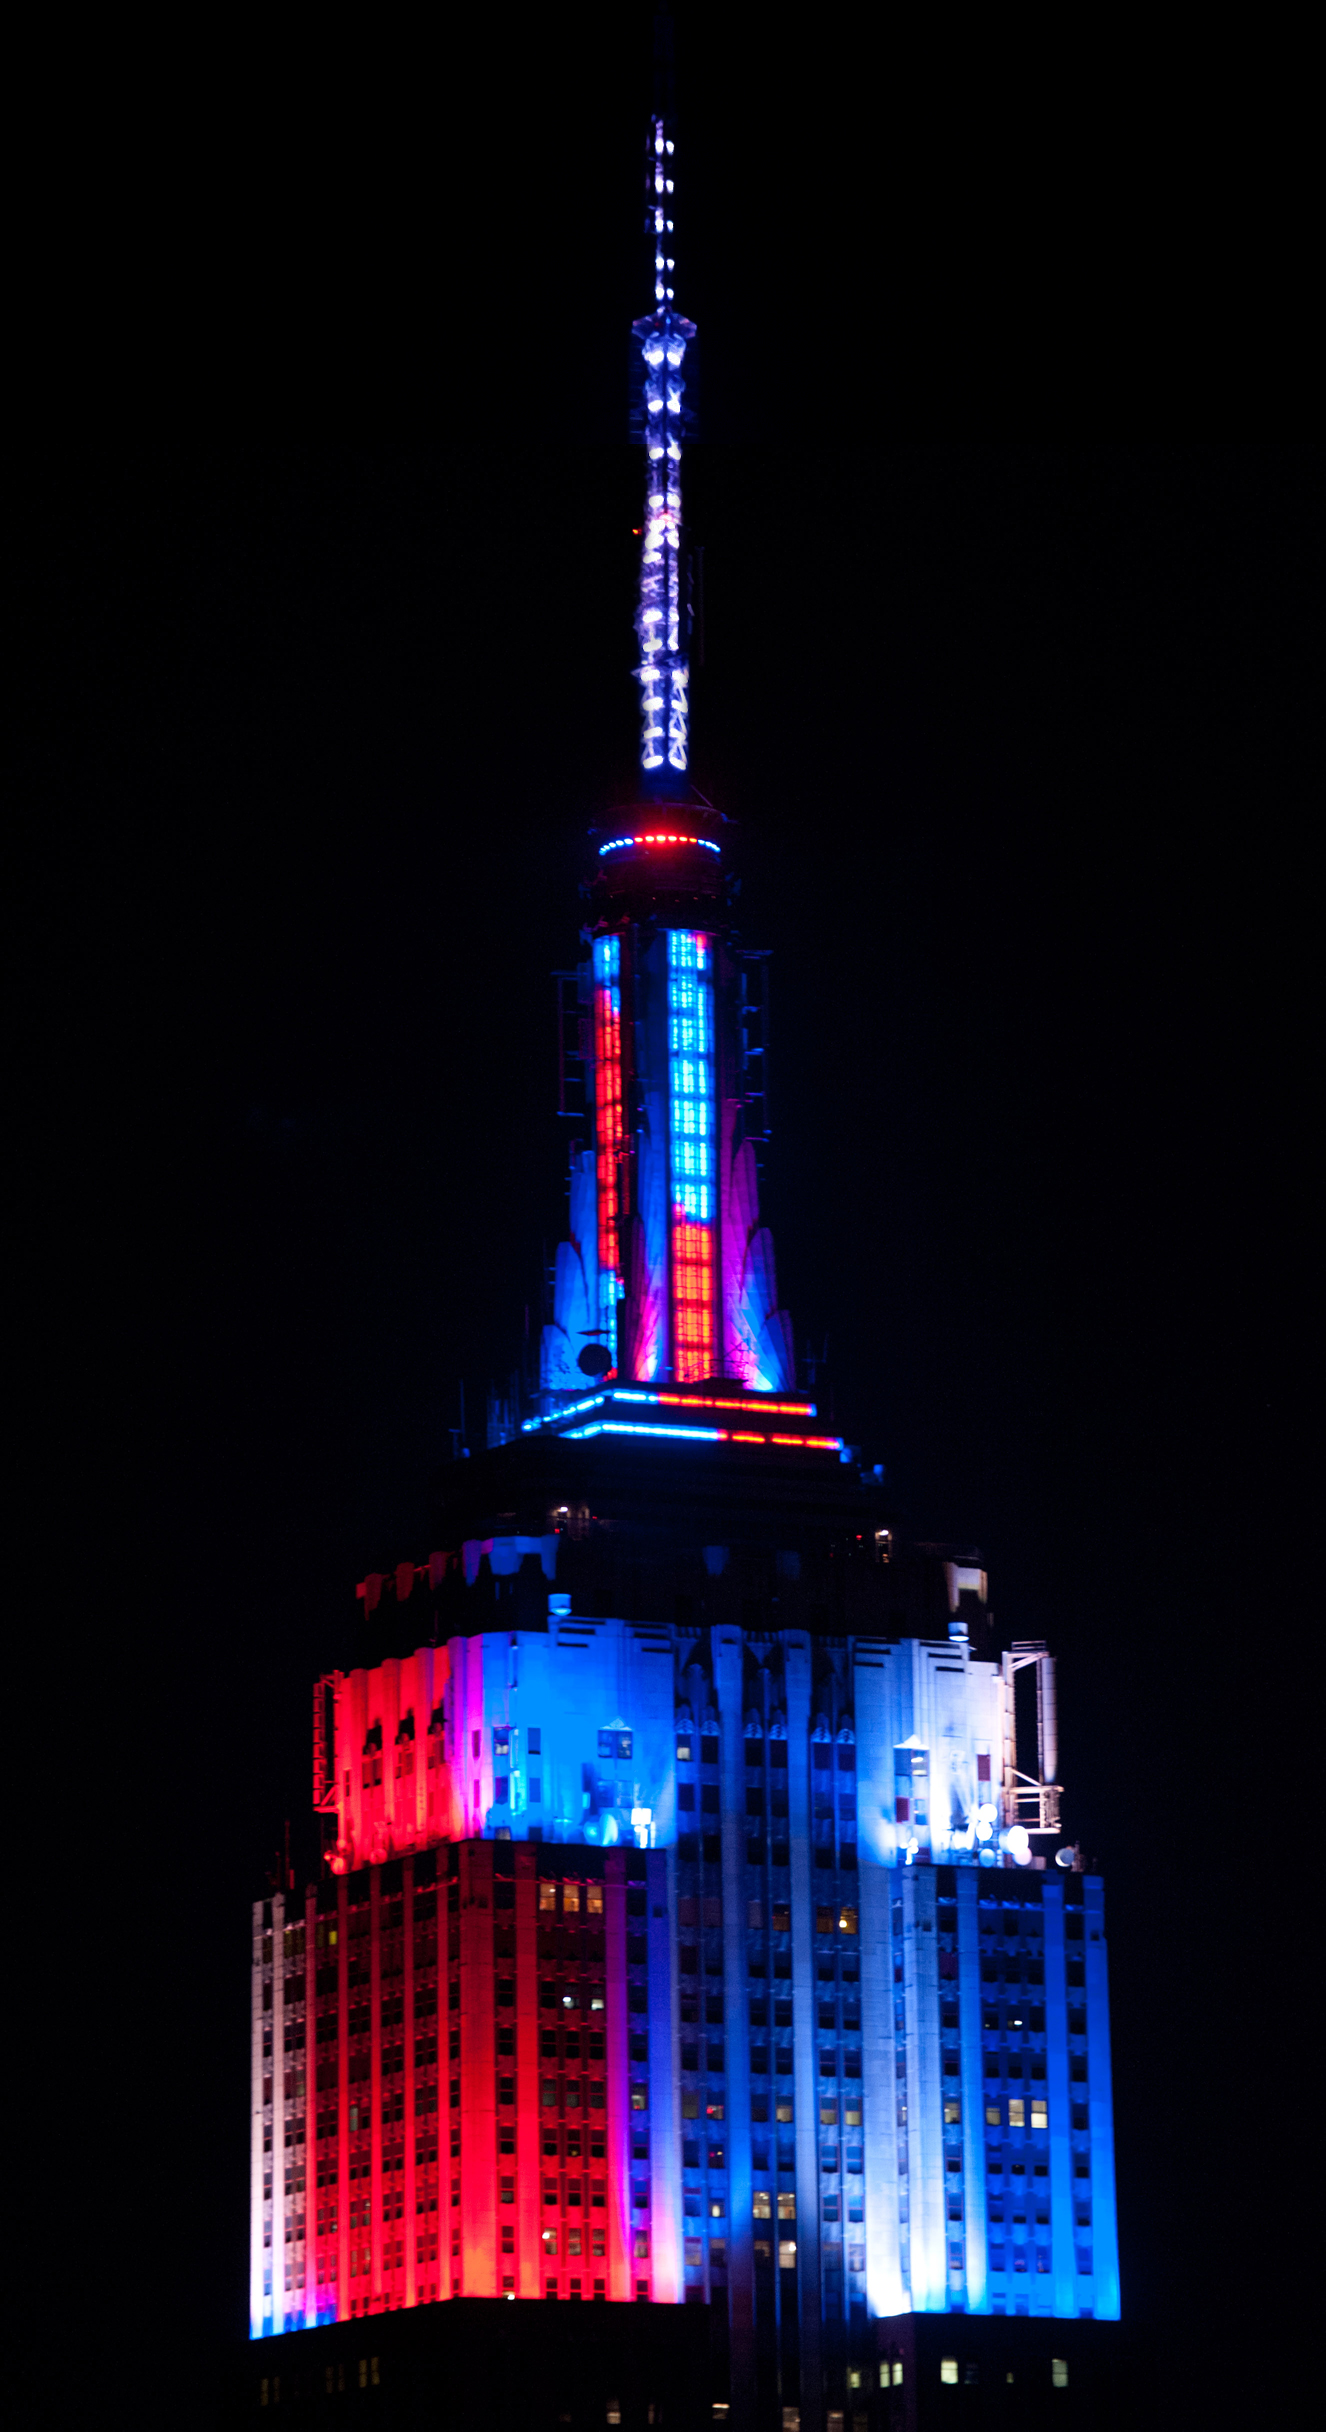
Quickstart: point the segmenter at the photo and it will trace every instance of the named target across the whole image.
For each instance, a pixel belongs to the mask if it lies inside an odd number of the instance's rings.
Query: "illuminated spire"
[[[674,140],[668,132],[669,115],[657,105],[650,122],[646,159],[646,235],[651,239],[655,309],[632,325],[643,358],[644,437],[647,464],[637,629],[642,715],[640,763],[647,791],[667,794],[678,789],[689,770],[689,609],[683,598],[681,538],[681,469],[684,383],[681,372],[687,345],[696,335],[695,326],[675,310]]]

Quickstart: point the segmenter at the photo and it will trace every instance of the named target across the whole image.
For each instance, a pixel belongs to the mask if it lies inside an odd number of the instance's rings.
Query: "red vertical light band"
[[[716,1229],[712,967],[710,939],[700,932],[668,931],[668,1031],[673,1375],[681,1384],[702,1381],[716,1372],[714,1301],[714,1237]]]
[[[675,1209],[672,1229],[675,1372],[678,1382],[698,1382],[714,1375],[713,1268],[713,1240],[711,1227],[687,1222],[679,1209]]]
[[[598,1213],[598,1306],[592,1318],[601,1342],[615,1365],[617,1304],[620,1272],[620,1163],[623,1141],[620,963],[620,938],[607,937],[596,940],[593,950],[597,1209]]]

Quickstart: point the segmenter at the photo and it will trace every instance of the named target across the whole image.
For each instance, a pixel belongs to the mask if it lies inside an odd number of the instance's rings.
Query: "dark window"
[[[541,1727],[531,1727],[527,1732],[527,1750],[531,1756],[541,1754]]]
[[[695,1786],[691,1783],[681,1783],[678,1787],[678,1806],[680,1811],[693,1811],[695,1806]]]
[[[600,1758],[611,1760],[628,1760],[632,1757],[633,1739],[632,1731],[627,1730],[600,1729],[598,1735],[598,1751]]]
[[[788,1753],[786,1740],[773,1740],[768,1743],[768,1760],[771,1768],[786,1770],[788,1765]]]
[[[701,1760],[703,1764],[716,1766],[719,1761],[719,1741],[717,1736],[704,1736],[701,1740]]]
[[[701,1799],[702,1810],[708,1813],[718,1813],[720,1804],[719,1786],[715,1785],[706,1785],[702,1788]]]

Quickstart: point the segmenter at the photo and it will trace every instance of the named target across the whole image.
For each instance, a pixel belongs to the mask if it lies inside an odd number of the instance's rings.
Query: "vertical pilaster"
[[[264,2224],[263,2165],[264,2124],[263,1999],[263,1902],[253,1903],[251,1963],[251,2077],[250,2272],[249,2277],[250,2337],[257,2338],[264,2334]]]
[[[279,1893],[272,1900],[273,1940],[272,2032],[273,2117],[272,2138],[272,2330],[279,2335],[287,2326],[286,2257],[287,2199],[285,2189],[289,2111],[285,2062],[284,1943],[285,1901]]]
[[[493,1872],[491,1843],[468,1841],[460,1850],[460,1994],[462,2161],[461,2166],[462,2292],[467,2296],[497,2296],[496,2111],[492,1916]]]
[[[1102,1877],[1088,1875],[1083,1878],[1087,2008],[1094,2312],[1098,2319],[1119,2319],[1120,2291],[1113,2143],[1110,2039],[1107,1958],[1104,1924],[1104,1889]]]
[[[925,1866],[902,1869],[904,1986],[909,2048],[908,2100],[909,2190],[912,2307],[918,2311],[945,2311],[947,2296],[945,2240],[941,2054],[939,2029],[935,1883],[934,1869]]]
[[[898,2217],[897,2092],[890,1903],[894,1871],[867,1860],[864,1840],[859,1878],[863,2047],[863,2153],[866,2221],[867,2305],[871,2317],[897,2314],[903,2306]]]
[[[337,2319],[348,2320],[351,2309],[349,2199],[350,2195],[349,2126],[348,1886],[344,1876],[337,1883],[336,1944],[337,2000]]]
[[[383,2292],[382,2181],[382,2134],[381,2111],[382,2081],[381,1963],[381,1866],[372,1866],[369,1871],[370,1897],[370,2140],[371,2302],[376,2309]]]
[[[1047,1878],[1042,1889],[1044,1932],[1044,1987],[1047,2046],[1047,2083],[1053,2309],[1058,2318],[1077,2315],[1072,2204],[1071,2109],[1068,2057],[1063,1884]]]
[[[607,2147],[607,2294],[610,2300],[624,2300],[630,2292],[627,2285],[630,2241],[629,2065],[628,1988],[626,1952],[626,1891],[624,1853],[614,1850],[606,1854],[604,1888]],[[586,2211],[585,2228],[588,2237],[592,2216]],[[587,2143],[590,2118],[585,2112],[585,2130]]]
[[[305,1907],[303,2066],[297,2073],[297,2090],[302,2087],[304,2142],[303,2194],[304,2254],[304,2327],[315,2327],[318,2319],[319,2248],[317,2225],[316,1982],[317,1938],[317,1905],[315,1888],[306,1891]]]
[[[541,2265],[538,1962],[537,1948],[538,1846],[525,1843],[515,1849],[515,1899],[516,2145],[516,2293],[520,2298],[541,2296]]]
[[[418,2301],[417,2231],[416,2096],[415,2071],[414,1888],[412,1860],[405,1859],[403,1871],[404,2148],[405,2304],[413,2307]],[[422,1744],[416,1748],[416,1764],[423,1755]]]
[[[793,2048],[797,2222],[797,2295],[800,2339],[802,2432],[821,2432],[822,2412],[819,2184],[816,2103],[809,1743],[811,1676],[810,1640],[804,1632],[787,1632],[783,1637],[787,1706],[793,2013]]]
[[[956,1874],[962,2130],[967,2308],[975,2313],[988,2311],[988,2263],[979,1952],[979,1877],[972,1867],[958,1867]]]
[[[681,2303],[683,2287],[680,2150],[678,2017],[675,1948],[675,1848],[651,1851],[647,1856],[649,1998],[650,2287],[655,2303]]]
[[[743,1693],[744,1642],[740,1630],[716,1627],[711,1633],[714,1681],[720,1717],[722,1870],[724,1933],[724,1979],[727,2058],[728,2282],[733,2426],[742,2432],[751,2419],[755,2365],[755,2299],[753,2243],[746,1875],[745,1870],[745,1759]]]

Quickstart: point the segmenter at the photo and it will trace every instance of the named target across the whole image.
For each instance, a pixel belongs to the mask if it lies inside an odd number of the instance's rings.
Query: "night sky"
[[[254,333],[243,412],[119,414],[31,457],[27,624],[38,645],[20,782],[37,841],[19,1042],[38,1081],[27,1160],[51,1281],[33,1288],[67,1451],[60,1531],[21,1555],[36,1655],[67,1651],[92,1805],[65,1868],[88,1892],[78,2002],[50,2045],[51,2070],[84,2088],[99,2189],[88,2352],[160,2340],[163,2421],[205,2420],[166,2395],[243,2326],[246,2282],[248,1916],[286,1822],[309,1850],[309,1683],[343,1653],[356,1579],[429,1551],[430,1484],[465,1404],[478,1445],[486,1386],[518,1362],[565,1212],[550,972],[574,959],[584,828],[632,791],[631,604],[641,465],[626,441],[628,327],[648,301],[635,228],[647,74],[631,27],[555,62],[547,28],[418,190],[449,250],[376,400],[350,326],[342,396],[316,415],[264,407]],[[774,210],[762,125],[806,63],[764,59],[752,92],[700,29],[684,62],[679,300],[700,324],[700,439],[686,460],[686,506],[706,564],[706,659],[695,678],[695,780],[733,822],[745,941],[773,949],[773,1139],[765,1186],[784,1302],[826,1368],[838,1427],[886,1468],[909,1530],[981,1546],[1000,1630],[1057,1649],[1068,1825],[1107,1875],[1124,2310],[1217,2346],[1224,2309],[1283,2309],[1307,2267],[1268,2234],[1292,2119],[1276,2115],[1289,2021],[1253,1977],[1275,1904],[1254,1863],[1285,1825],[1278,1684],[1311,1584],[1279,1584],[1296,1511],[1301,1161],[1314,1114],[1303,1063],[1308,957],[1299,923],[1318,788],[1320,464],[1297,448],[932,438],[1006,423],[958,387],[930,417],[914,367],[905,210],[874,270],[866,165],[838,161],[828,52],[810,59],[810,136],[783,154]],[[330,295],[339,271],[330,241],[309,274]]]

